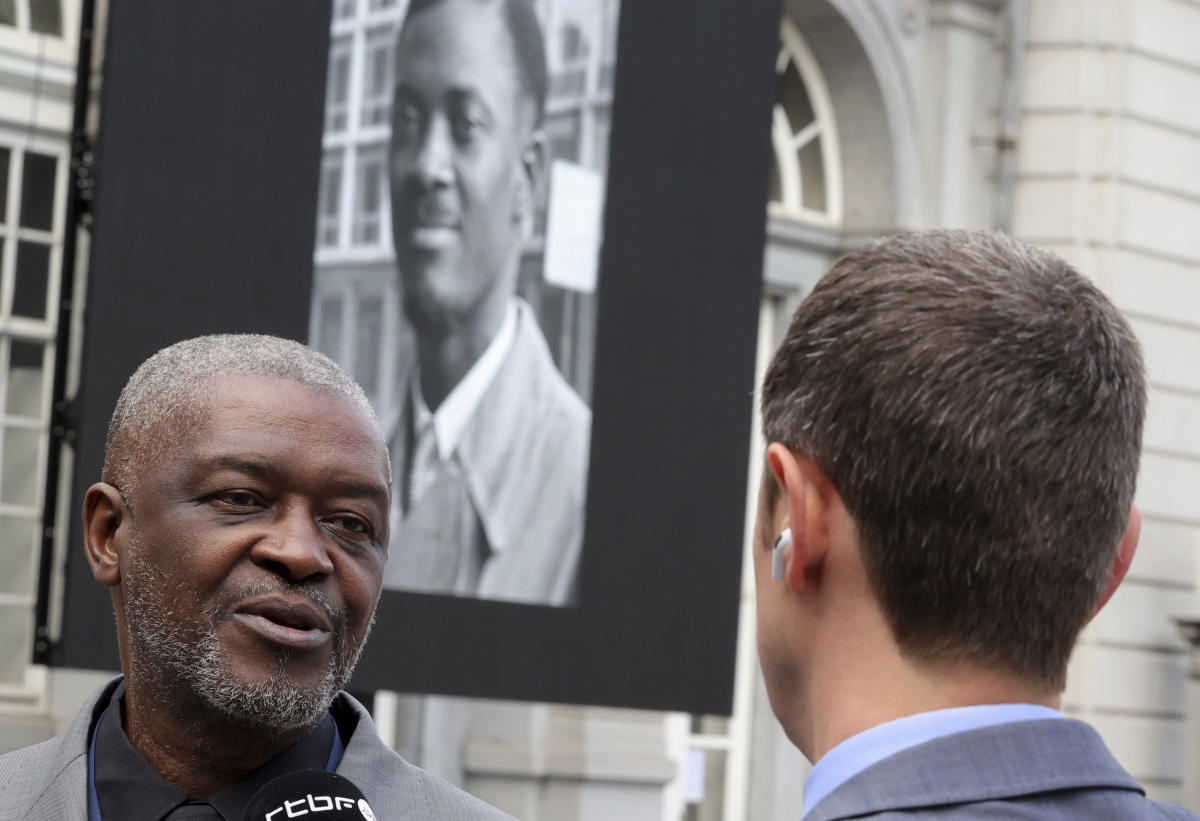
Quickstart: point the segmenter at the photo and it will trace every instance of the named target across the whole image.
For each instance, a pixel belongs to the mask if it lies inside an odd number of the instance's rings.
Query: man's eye
[[[235,490],[220,493],[215,496],[216,500],[228,506],[240,508],[245,508],[260,507],[261,503],[258,497],[253,493],[246,491]]]
[[[419,137],[422,126],[420,112],[413,105],[398,105],[393,120],[393,140],[402,145],[408,145],[416,142]]]
[[[359,535],[370,535],[371,529],[367,522],[357,516],[345,515],[331,517],[325,520],[328,524],[343,531]]]
[[[475,140],[483,128],[484,124],[481,118],[467,114],[462,114],[454,118],[453,123],[453,129],[455,140],[461,144],[469,143]]]

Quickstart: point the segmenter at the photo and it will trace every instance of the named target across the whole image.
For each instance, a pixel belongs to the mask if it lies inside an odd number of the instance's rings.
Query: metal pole
[[[43,503],[42,534],[35,619],[34,664],[49,664],[53,662],[54,643],[49,628],[50,604],[55,551],[59,488],[63,448],[73,444],[75,435],[74,404],[66,395],[76,275],[76,261],[79,229],[91,227],[91,202],[94,189],[94,159],[91,140],[87,132],[87,117],[90,104],[96,0],[82,0],[71,138],[71,148],[61,270],[61,286],[57,321],[52,390],[52,410]]]

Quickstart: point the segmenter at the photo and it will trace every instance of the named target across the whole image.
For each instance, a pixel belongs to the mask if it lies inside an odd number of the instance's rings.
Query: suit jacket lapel
[[[879,762],[841,784],[815,806],[805,821],[832,821],[885,811],[1014,798],[1042,793],[1081,788],[1106,788],[1144,792],[1138,783],[1124,771],[1108,751],[1095,730],[1085,723],[1067,719],[1050,719],[1003,724],[945,736],[908,749]]]
[[[39,769],[44,778],[40,785],[31,787],[26,793],[30,798],[30,806],[20,817],[29,821],[87,821],[87,754],[90,731],[98,705],[107,705],[113,691],[122,679],[118,676],[96,691],[77,713],[69,726],[49,742],[45,752],[26,764],[31,770]]]
[[[537,460],[544,456],[537,448],[540,430],[547,422],[539,414],[545,402],[545,376],[554,369],[553,361],[530,308],[523,301],[517,300],[517,328],[512,344],[495,377],[482,397],[470,424],[465,428],[458,448],[471,496],[491,550],[501,552],[509,548],[520,533],[538,525],[538,507],[549,502],[531,491],[537,487],[544,471]]]

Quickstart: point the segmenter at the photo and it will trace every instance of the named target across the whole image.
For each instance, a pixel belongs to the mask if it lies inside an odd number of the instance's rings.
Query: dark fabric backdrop
[[[593,392],[594,416],[580,607],[560,609],[386,591],[353,687],[724,713],[731,707],[754,355],[759,298],[779,4],[738,0],[629,0],[621,8]],[[123,382],[144,358],[173,341],[215,331],[256,331],[303,339],[307,331],[330,12],[329,1],[222,0],[188,3],[112,0],[102,90],[95,233],[90,260],[76,467],[70,506],[77,511],[85,489],[99,477],[107,420]],[[118,668],[109,593],[90,578],[75,517],[70,535],[62,634],[53,656],[64,667]]]

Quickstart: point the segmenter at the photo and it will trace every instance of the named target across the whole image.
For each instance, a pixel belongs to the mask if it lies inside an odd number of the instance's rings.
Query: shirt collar
[[[115,690],[95,730],[92,761],[94,785],[98,808],[103,818],[125,821],[156,821],[188,798],[153,769],[132,745],[124,731],[124,683]],[[332,753],[341,747],[333,717],[328,713],[310,733],[241,781],[205,800],[227,821],[240,821],[250,800],[259,789],[272,779],[289,772],[307,769],[325,769],[332,763]]]
[[[518,322],[517,303],[510,301],[500,328],[478,359],[444,399],[435,412],[430,411],[420,391],[419,370],[410,381],[414,429],[421,432],[432,418],[440,460],[445,461],[449,459],[461,440],[464,432],[487,390],[494,380],[515,339]]]
[[[573,393],[558,371],[531,307],[518,296],[512,299],[513,335],[496,366],[496,370],[460,432],[452,457],[461,471],[491,553],[502,553],[527,525],[532,508],[540,501],[529,492],[529,479],[522,474],[514,480],[513,453],[544,459],[538,448],[546,442],[546,421],[538,412],[548,406],[561,409],[564,395]],[[404,401],[386,429],[392,442],[393,476],[406,476],[405,457],[417,438],[406,441],[404,437],[421,432],[419,412],[415,401]],[[412,391],[419,382],[415,357],[404,361],[409,397],[416,398]],[[399,516],[399,493],[393,496],[393,516]],[[582,402],[576,398],[584,420],[591,418]]]
[[[1003,723],[1031,720],[1065,718],[1061,712],[1045,706],[1026,704],[995,704],[970,706],[926,712],[904,717],[870,728],[839,743],[816,763],[806,781],[802,817],[807,815],[824,798],[849,779],[882,760],[911,747],[949,735]]]

